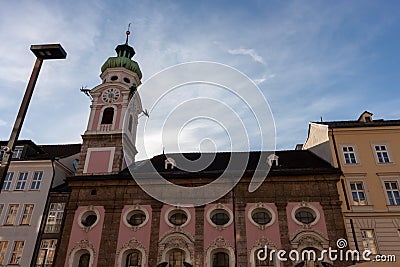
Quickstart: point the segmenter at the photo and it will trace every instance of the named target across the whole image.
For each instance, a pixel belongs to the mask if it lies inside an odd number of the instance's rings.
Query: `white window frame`
[[[382,180],[383,186],[384,192],[385,190],[385,194],[387,201],[387,205],[390,206],[399,206],[400,208],[400,202],[397,202],[395,198],[394,199],[393,191],[397,191],[400,195],[400,183],[398,178],[383,178]],[[397,189],[387,189],[386,187],[386,183],[396,183],[397,187]],[[388,191],[390,191],[392,195],[394,203],[395,204],[391,204],[390,201],[388,194]]]
[[[16,146],[13,152],[12,157],[14,159],[19,159],[21,158],[24,147],[25,146]]]
[[[43,171],[36,171],[33,173],[32,182],[31,180],[30,190],[40,190],[40,186],[43,178]]]
[[[14,241],[13,248],[12,253],[11,251],[11,256],[9,264],[12,265],[21,265],[21,260],[23,253],[25,242],[26,241]],[[17,248],[17,244],[19,245]],[[15,259],[13,258],[15,257]],[[23,245],[20,245],[21,244]],[[14,262],[13,260],[14,259]]]
[[[28,177],[29,173],[27,172],[20,172],[18,176],[18,178],[15,185],[15,191],[24,191],[27,183],[28,181]],[[19,184],[20,182],[21,186],[19,188]],[[20,178],[22,177],[23,179]]]
[[[23,211],[21,219],[20,225],[30,225],[31,220],[33,215],[34,208],[34,204],[24,204],[23,209]]]
[[[348,189],[349,197],[351,200],[351,205],[354,206],[365,206],[369,205],[369,198],[367,193],[366,184],[366,180],[362,178],[359,179],[355,178],[350,178],[352,179],[348,179]],[[357,184],[361,182],[363,189],[361,190],[357,188],[355,190],[356,194],[357,192],[357,197],[359,197],[359,192],[363,192],[364,194],[365,200],[365,204],[360,204],[359,202],[355,202],[353,198],[353,191],[351,187],[351,184]]]
[[[51,266],[54,262],[55,253],[57,246],[57,239],[45,239],[41,240],[40,248],[36,264],[38,266]],[[42,251],[44,251],[44,255],[41,254]]]
[[[61,202],[56,202],[58,203],[51,203],[47,217],[45,229],[45,233],[59,233],[62,222],[63,217],[65,208],[65,203]]]
[[[8,172],[4,181],[4,182],[2,190],[6,191],[10,191],[13,179],[14,173],[15,172]]]
[[[391,155],[389,151],[390,149],[389,145],[386,143],[373,143],[375,144],[371,144],[372,148],[376,161],[376,163],[380,165],[381,164],[386,164],[393,163]],[[378,153],[386,153],[388,159],[387,163],[386,161],[380,162],[379,159]],[[383,145],[385,148],[385,150],[380,150]],[[377,145],[379,148],[379,150],[376,150]]]
[[[18,210],[19,212],[19,206],[21,205],[14,203],[10,203],[8,206],[7,212],[4,219],[4,225],[14,225],[17,220]],[[11,216],[14,218],[11,224],[7,222],[10,215]],[[11,209],[12,206],[16,206],[16,211],[14,212],[10,213]]]
[[[0,265],[3,265],[4,263],[5,258],[8,247],[9,241],[7,240],[0,240]]]
[[[374,255],[379,254],[379,250],[378,245],[377,243],[374,229],[360,229],[361,240],[362,244],[363,250],[369,249]],[[367,236],[366,233],[369,232],[370,232],[372,236]],[[375,252],[374,254],[374,250],[375,248]]]
[[[355,165],[359,164],[357,149],[356,145],[352,144],[341,144],[340,147],[341,155],[342,153],[343,164],[347,166]],[[346,156],[344,155],[350,155],[353,154],[355,162],[351,162],[351,157],[349,157],[350,162],[348,164],[346,161]],[[344,151],[345,149],[347,150],[351,149],[353,151]]]

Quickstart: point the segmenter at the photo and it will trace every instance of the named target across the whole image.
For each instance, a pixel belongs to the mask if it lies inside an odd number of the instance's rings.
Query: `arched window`
[[[102,118],[101,123],[102,124],[112,124],[113,122],[114,112],[114,108],[110,107],[108,107],[104,109]]]
[[[175,249],[169,252],[169,267],[184,267],[184,263],[183,265],[185,258],[185,252],[179,249]]]
[[[80,256],[79,261],[78,267],[89,267],[90,258],[90,254],[89,253],[85,253]]]
[[[141,265],[141,255],[140,251],[136,250],[135,250],[127,254],[126,260],[125,267],[140,267]]]
[[[213,255],[213,267],[229,267],[229,255],[227,253],[223,252],[218,252]]]
[[[255,261],[255,266],[258,267],[273,267],[274,265],[273,258],[271,258],[271,253],[270,249],[267,249],[267,255],[263,254],[265,253],[265,249],[262,248],[255,251],[254,257]],[[267,258],[264,260],[259,259],[258,254],[261,249],[262,253],[260,253],[260,254],[262,258]]]

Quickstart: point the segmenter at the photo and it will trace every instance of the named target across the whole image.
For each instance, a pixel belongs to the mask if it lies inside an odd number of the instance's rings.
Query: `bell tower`
[[[127,166],[124,160],[122,140],[123,134],[129,135],[129,138],[124,138],[124,147],[128,148],[134,162],[134,156],[137,152],[135,142],[138,117],[142,110],[140,97],[136,89],[141,83],[142,74],[139,67],[138,63],[131,59],[135,54],[134,48],[128,45],[128,39],[130,34],[129,29],[126,33],[126,42],[116,47],[117,56],[108,58],[101,68],[101,73],[100,77],[103,82],[89,91],[92,101],[89,119],[87,129],[82,137],[83,141],[77,173],[79,175],[104,174],[114,174],[119,172]],[[126,122],[125,127],[126,131],[122,131]],[[130,140],[127,144],[125,140]]]

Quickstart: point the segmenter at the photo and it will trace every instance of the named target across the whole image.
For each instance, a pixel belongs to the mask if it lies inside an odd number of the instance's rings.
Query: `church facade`
[[[261,158],[261,152],[250,152],[249,162],[239,182],[225,195],[216,201],[200,206],[173,206],[154,199],[141,189],[132,177],[123,156],[123,146],[132,155],[136,154],[135,139],[138,116],[142,111],[139,93],[136,89],[140,84],[142,75],[138,64],[131,59],[136,52],[127,42],[116,47],[117,56],[109,58],[102,67],[101,83],[89,92],[93,99],[87,129],[84,134],[77,173],[67,179],[71,193],[64,211],[65,222],[54,265],[67,267],[110,266],[207,266],[211,267],[256,266],[349,266],[347,261],[333,262],[322,252],[330,248],[337,249],[337,240],[346,238],[339,197],[336,185],[340,178],[340,171],[308,150],[275,151],[270,172],[260,187],[252,193],[248,189],[254,167]],[[233,153],[217,153],[211,165],[202,171],[193,173],[180,170],[176,154],[159,155],[145,161],[135,170],[139,173],[145,170],[146,165],[154,166],[153,174],[162,176],[169,181],[182,186],[192,187],[205,185],[215,180],[216,176],[222,172]],[[304,252],[311,251],[317,256],[313,259],[281,259],[278,255],[277,250]],[[183,157],[194,160],[201,155],[187,152]],[[122,145],[123,134],[128,134],[132,143]],[[128,123],[128,132],[123,132],[123,123]],[[127,106],[133,98],[134,108]]]

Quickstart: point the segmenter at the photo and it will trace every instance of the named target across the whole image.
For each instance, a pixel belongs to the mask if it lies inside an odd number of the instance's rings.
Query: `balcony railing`
[[[111,131],[112,129],[112,124],[101,124],[100,127],[100,131],[105,132]]]

